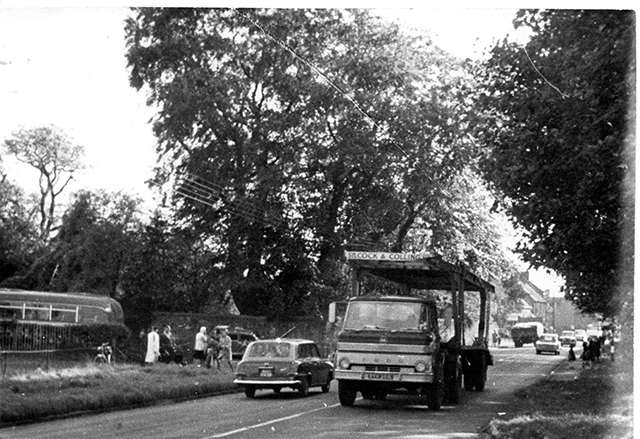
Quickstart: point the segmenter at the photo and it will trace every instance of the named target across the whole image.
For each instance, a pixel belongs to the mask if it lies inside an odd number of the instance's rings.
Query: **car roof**
[[[267,343],[269,342],[274,343],[279,343],[300,344],[311,343],[315,344],[315,342],[311,340],[306,339],[292,338],[276,338],[274,339],[263,339],[252,342],[252,344]]]

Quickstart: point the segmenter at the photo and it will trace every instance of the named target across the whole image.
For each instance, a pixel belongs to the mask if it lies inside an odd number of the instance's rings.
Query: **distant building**
[[[587,329],[589,325],[598,325],[599,320],[598,316],[586,314],[582,314],[571,302],[562,297],[550,297],[549,300],[552,306],[551,310],[548,316],[549,325],[553,327],[558,332],[565,330],[583,329]]]
[[[548,320],[549,314],[553,309],[551,305],[545,297],[545,292],[535,285],[529,279],[528,272],[523,272],[519,277],[517,282],[522,294],[520,299],[515,303],[511,302],[511,307],[518,311],[507,315],[506,320],[507,325],[511,326],[516,323],[520,322],[537,321],[542,323],[546,326],[552,326]]]

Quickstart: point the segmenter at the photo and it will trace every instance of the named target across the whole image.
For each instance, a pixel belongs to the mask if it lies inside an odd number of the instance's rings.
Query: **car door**
[[[318,385],[322,385],[327,383],[328,376],[329,372],[329,366],[321,357],[317,345],[313,344],[308,344],[308,350],[309,358],[313,372],[313,383]]]

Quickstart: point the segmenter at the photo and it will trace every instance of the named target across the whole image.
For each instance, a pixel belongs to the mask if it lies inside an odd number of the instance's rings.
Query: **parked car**
[[[232,341],[232,355],[234,359],[241,359],[249,343],[250,343],[259,339],[254,332],[240,327],[234,327],[227,325],[219,325],[214,328],[215,336],[219,337],[221,329],[226,329],[227,333]]]
[[[544,352],[551,352],[555,354],[555,355],[559,355],[561,346],[558,335],[556,334],[546,333],[541,335],[535,344],[536,350],[536,354],[540,354]]]
[[[562,331],[562,332],[559,339],[560,339],[560,343],[562,346],[567,345],[572,346],[576,346],[576,340],[575,333],[574,331],[566,330],[567,331]]]
[[[577,329],[576,331],[575,329],[575,334],[576,342],[582,342],[587,340],[587,335],[586,331],[581,329]]]
[[[247,397],[253,398],[257,389],[270,389],[278,393],[284,388],[290,388],[296,390],[303,396],[308,396],[310,387],[320,387],[323,392],[328,392],[334,373],[334,365],[327,358],[321,358],[318,347],[313,341],[301,339],[288,339],[284,338],[255,341],[249,344],[242,359],[238,364],[234,382],[243,387]]]

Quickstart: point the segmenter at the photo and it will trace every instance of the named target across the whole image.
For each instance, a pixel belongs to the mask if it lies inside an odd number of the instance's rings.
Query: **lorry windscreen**
[[[373,302],[361,301],[349,303],[345,318],[343,329],[348,330],[382,329],[385,330],[421,330],[427,328],[427,308],[424,304],[418,303],[388,302],[372,301]]]

